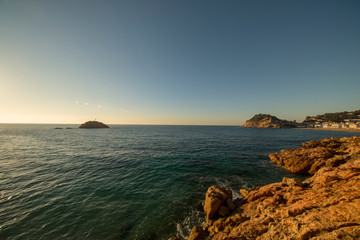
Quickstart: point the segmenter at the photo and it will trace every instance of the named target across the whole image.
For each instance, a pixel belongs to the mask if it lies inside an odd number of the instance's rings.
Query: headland
[[[255,128],[293,128],[297,127],[297,123],[286,120],[282,120],[276,117],[269,114],[265,114],[259,113],[261,114],[257,114],[243,124],[242,127]]]

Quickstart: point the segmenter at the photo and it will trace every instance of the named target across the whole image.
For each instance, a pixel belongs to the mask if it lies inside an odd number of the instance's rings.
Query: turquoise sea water
[[[56,130],[55,127],[77,127],[77,125],[18,125],[0,124],[0,239],[167,239],[171,236],[187,237],[193,225],[202,223],[204,219],[202,208],[205,192],[210,185],[217,184],[233,189],[235,198],[240,188],[262,185],[281,180],[283,176],[296,176],[270,163],[267,154],[289,148],[299,147],[302,142],[329,137],[339,137],[360,135],[357,133],[287,129],[250,129],[238,127],[198,126],[137,126],[115,125],[108,129],[70,129]]]

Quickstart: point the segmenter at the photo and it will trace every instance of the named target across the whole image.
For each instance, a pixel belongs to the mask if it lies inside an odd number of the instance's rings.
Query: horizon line
[[[125,125],[134,126],[138,125],[139,126],[240,126],[243,124],[155,124],[137,123],[105,123],[108,125]],[[27,124],[42,125],[40,124],[47,125],[80,125],[83,123],[33,123],[19,122],[15,123],[11,122],[2,122],[4,123],[0,123],[1,124]]]

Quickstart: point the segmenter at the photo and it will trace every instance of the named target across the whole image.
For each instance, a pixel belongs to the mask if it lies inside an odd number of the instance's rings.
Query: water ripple
[[[293,176],[285,171],[272,165],[267,158],[267,154],[289,147],[298,147],[302,141],[334,136],[348,136],[354,133],[291,130],[267,131],[246,129],[235,127],[167,126],[114,126],[110,129],[102,130],[55,130],[53,125],[0,125],[0,239],[159,239],[167,239],[174,234],[184,239],[189,235],[192,226],[202,224],[204,217],[202,206],[206,189],[211,185],[216,184],[233,189],[236,198],[240,188],[261,185],[280,180],[285,175]],[[65,125],[61,127],[77,127],[70,125]]]

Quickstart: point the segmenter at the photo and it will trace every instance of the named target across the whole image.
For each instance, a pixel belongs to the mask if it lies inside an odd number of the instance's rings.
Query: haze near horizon
[[[95,118],[108,124],[168,124],[239,125],[258,113],[268,113],[283,119],[303,121],[306,116],[332,112],[351,111],[359,109],[360,67],[360,1],[350,1],[198,1],[40,1],[0,1],[0,123],[81,123]]]

